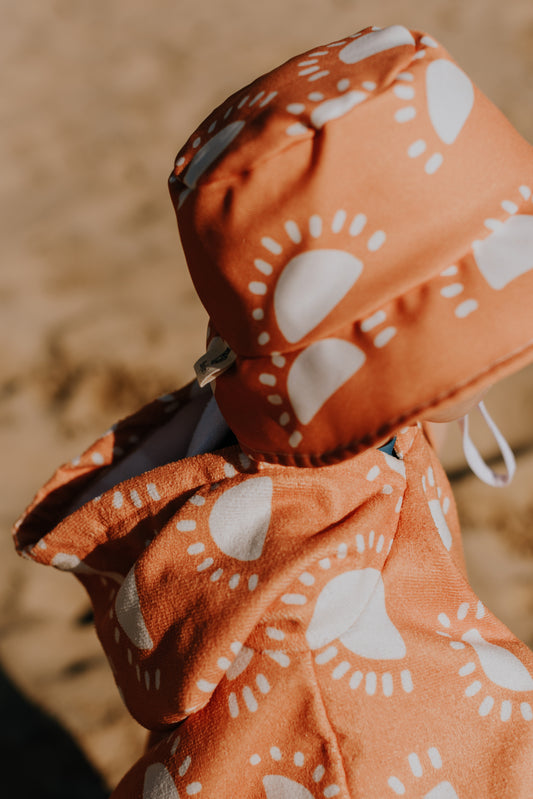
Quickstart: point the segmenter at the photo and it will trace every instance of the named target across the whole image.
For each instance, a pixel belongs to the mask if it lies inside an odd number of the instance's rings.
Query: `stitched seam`
[[[208,187],[229,182],[270,162],[276,158],[283,155],[287,150],[300,145],[314,139],[328,126],[339,124],[339,120],[343,120],[342,124],[346,124],[346,117],[357,114],[360,108],[376,97],[389,89],[398,73],[410,67],[415,59],[411,59],[407,64],[398,64],[396,70],[390,74],[389,78],[380,85],[378,92],[369,94],[363,101],[351,109],[341,117],[331,119],[321,128],[316,128],[311,124],[307,128],[309,134],[295,140],[286,142],[274,151],[260,156],[247,165],[226,175],[217,177],[211,173],[197,185],[196,190],[202,187]],[[303,53],[290,59],[259,78],[236,92],[224,102],[229,102],[231,98],[242,95],[258,81],[270,74],[286,66],[291,62],[296,62],[306,54]],[[189,167],[192,159],[180,169],[180,174],[176,174],[176,161],[169,177],[169,182],[173,177],[183,190],[191,188],[182,179]],[[279,90],[290,88],[298,83],[298,77],[286,79],[280,86]],[[207,117],[191,136],[179,153],[189,146],[189,142],[214,114]],[[414,42],[415,54],[419,51],[418,43]]]
[[[423,412],[437,405],[443,401],[452,398],[463,389],[474,384],[481,378],[496,370],[498,366],[509,362],[522,353],[533,347],[533,339],[529,339],[525,345],[510,352],[493,362],[487,367],[466,380],[459,383],[450,390],[443,392],[433,399],[421,405],[417,406],[395,418],[386,422],[376,430],[337,448],[323,453],[307,453],[303,452],[291,454],[283,452],[272,452],[264,450],[258,450],[248,445],[243,440],[242,444],[249,452],[268,457],[290,461],[295,463],[313,460],[317,463],[323,463],[326,458],[342,458],[343,453],[351,453],[356,454],[363,447],[370,447],[377,440],[383,437],[390,431],[411,419],[415,418]]]
[[[335,743],[340,766],[342,769],[342,777],[344,783],[342,787],[346,793],[347,799],[351,797],[349,795],[346,774],[346,770],[338,739],[328,714],[325,702],[316,672],[311,650],[308,650],[307,654],[310,666],[310,671],[314,680],[315,694],[317,701],[317,706],[319,703],[324,718],[328,726],[331,733],[331,738]]]

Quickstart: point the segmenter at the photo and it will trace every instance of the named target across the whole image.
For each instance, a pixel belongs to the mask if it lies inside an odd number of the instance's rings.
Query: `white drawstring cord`
[[[506,474],[500,474],[493,471],[486,463],[470,437],[469,430],[468,415],[458,420],[462,431],[464,454],[471,469],[479,479],[490,486],[499,487],[506,486],[512,481],[516,468],[516,461],[512,450],[503,435],[490,416],[482,400],[478,407],[497,443],[504,461],[506,469]]]

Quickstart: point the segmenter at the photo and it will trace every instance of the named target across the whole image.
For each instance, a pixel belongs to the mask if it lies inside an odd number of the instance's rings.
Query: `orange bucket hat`
[[[372,28],[297,56],[230,97],[203,122],[178,155],[169,183],[184,248],[194,284],[211,318],[208,340],[219,337],[230,346],[235,362],[216,379],[216,401],[244,451],[259,460],[304,466],[332,463],[381,442],[400,427],[477,392],[533,360],[533,202],[533,150],[433,38],[400,26]]]

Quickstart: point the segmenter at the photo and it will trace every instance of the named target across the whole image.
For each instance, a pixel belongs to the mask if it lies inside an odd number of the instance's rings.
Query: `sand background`
[[[202,118],[231,92],[296,53],[368,26],[398,23],[428,31],[441,40],[471,76],[529,140],[533,141],[533,5],[530,0],[359,0],[269,0],[268,4],[239,0],[90,0],[1,0],[0,57],[3,88],[0,101],[0,225],[3,254],[0,284],[0,450],[3,464],[0,485],[0,764],[5,795],[101,799],[140,753],[146,734],[125,713],[91,626],[88,601],[74,579],[17,559],[13,552],[8,528],[57,464],[74,456],[114,421],[158,393],[177,387],[192,377],[192,362],[202,353],[206,320],[185,268],[165,182],[175,153]],[[519,453],[519,474],[512,487],[495,492],[466,474],[456,435],[449,436],[444,455],[458,498],[471,577],[482,598],[526,643],[533,644],[533,495],[533,370],[529,369],[492,391],[487,403]]]

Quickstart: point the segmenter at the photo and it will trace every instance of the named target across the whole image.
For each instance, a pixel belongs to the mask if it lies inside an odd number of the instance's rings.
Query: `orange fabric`
[[[92,597],[97,630],[129,711],[147,728],[158,731],[145,755],[117,786],[112,799],[174,799],[187,796],[263,799],[363,799],[404,796],[437,799],[519,798],[533,795],[530,763],[533,741],[533,654],[484,608],[467,583],[454,504],[446,478],[422,431],[414,425],[398,433],[395,458],[373,449],[336,465],[308,469],[252,462],[237,446],[161,466],[117,485],[64,517],[88,482],[114,467],[190,401],[188,388],[146,408],[95,443],[75,464],[62,467],[17,526],[17,546],[29,559],[75,573]]]
[[[382,30],[371,29],[299,55],[230,97],[202,123],[180,152],[169,185],[192,278],[212,321],[211,335],[219,334],[237,353],[237,364],[216,380],[217,403],[245,451],[262,460],[306,466],[334,462],[375,444],[400,426],[423,417],[427,411],[476,392],[532,360],[533,319],[528,298],[533,290],[533,150],[436,41],[427,35],[395,26]]]

